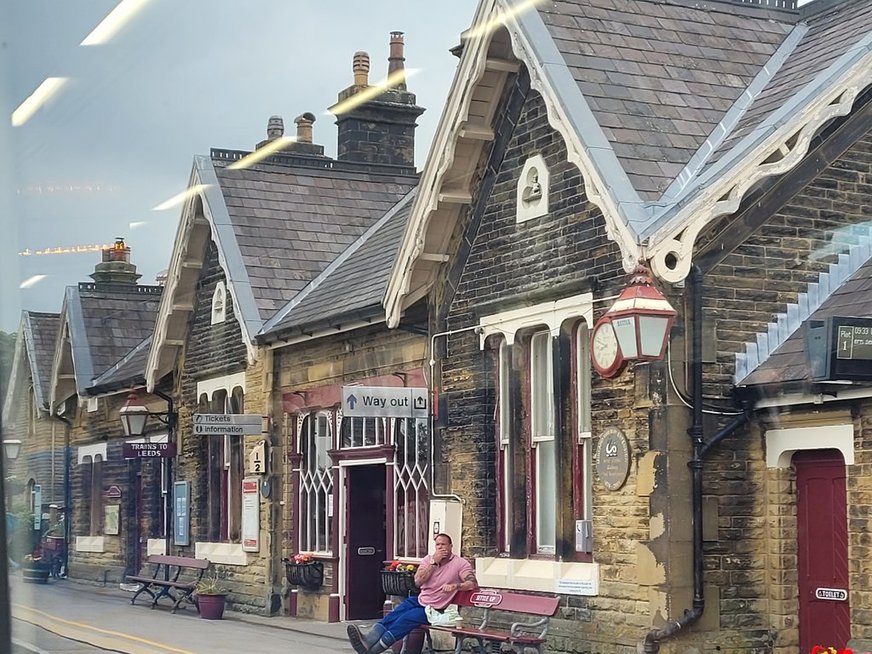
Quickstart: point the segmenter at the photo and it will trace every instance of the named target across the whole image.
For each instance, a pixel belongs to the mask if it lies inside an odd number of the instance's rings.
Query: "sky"
[[[351,57],[359,49],[370,53],[372,84],[386,77],[389,35],[394,29],[405,33],[408,87],[425,111],[416,134],[416,165],[423,167],[458,60],[448,51],[471,22],[477,0],[441,0],[437,3],[390,0],[318,0],[126,0],[141,4],[139,11],[103,45],[79,45],[117,4],[119,0],[2,0],[0,7],[0,183],[0,331],[16,331],[22,309],[59,312],[65,286],[88,280],[100,253],[35,254],[40,250],[112,243],[116,237],[125,237],[144,283],[151,283],[168,265],[181,207],[158,211],[152,209],[186,188],[194,155],[208,154],[210,147],[250,150],[265,137],[268,117],[282,115],[287,136],[295,134],[294,118],[305,112],[315,113],[314,141],[335,157],[337,128],[325,109],[336,102],[338,92],[352,83]],[[27,121],[13,126],[13,114],[46,78],[68,79]]]

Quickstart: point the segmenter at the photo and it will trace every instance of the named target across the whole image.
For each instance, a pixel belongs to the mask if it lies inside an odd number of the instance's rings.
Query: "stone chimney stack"
[[[406,90],[406,81],[404,76],[400,83],[385,90],[376,97],[360,104],[354,104],[336,114],[336,123],[338,127],[338,141],[337,156],[338,160],[400,167],[414,170],[414,135],[417,117],[423,113],[424,109],[416,105],[416,96]],[[369,56],[362,52],[356,52],[353,59],[354,83],[339,93],[337,102],[343,104],[368,87]],[[402,32],[395,31],[390,34],[389,74],[404,71],[404,41]]]
[[[95,266],[95,271],[89,276],[98,284],[113,284],[136,285],[138,280],[142,276],[136,273],[136,266],[130,263],[130,248],[126,246],[123,238],[118,237],[112,246],[102,250],[102,261]]]

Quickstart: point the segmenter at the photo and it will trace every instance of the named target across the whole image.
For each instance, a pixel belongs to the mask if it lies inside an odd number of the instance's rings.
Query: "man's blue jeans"
[[[395,641],[403,638],[413,630],[423,624],[427,624],[425,609],[420,605],[416,596],[409,596],[392,611],[379,622],[391,635]]]

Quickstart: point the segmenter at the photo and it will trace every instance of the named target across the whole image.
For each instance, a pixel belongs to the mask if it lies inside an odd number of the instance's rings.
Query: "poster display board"
[[[260,480],[256,478],[244,478],[242,484],[242,541],[243,551],[250,552],[259,551],[259,492]]]

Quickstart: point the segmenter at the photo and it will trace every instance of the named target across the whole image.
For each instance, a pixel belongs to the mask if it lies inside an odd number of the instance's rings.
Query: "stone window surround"
[[[547,215],[549,211],[549,172],[544,159],[540,153],[529,158],[525,161],[519,177],[517,186],[516,223],[520,223]],[[530,201],[524,197],[527,189],[531,187],[534,179],[539,186],[540,198]]]
[[[513,345],[518,331],[538,326],[547,326],[552,337],[558,334],[562,325],[568,320],[583,320],[586,325],[592,325],[594,296],[590,293],[584,293],[571,297],[482,317],[479,322],[480,348],[484,349],[485,341],[492,335],[501,335],[503,339],[500,348],[501,353],[505,345]],[[537,575],[545,575],[554,585],[562,576],[548,576],[551,570],[556,575],[559,571],[555,568],[533,565],[517,576],[526,579],[529,569],[535,569]],[[590,433],[579,429],[578,438],[579,443],[589,449]],[[531,559],[510,559],[501,557],[493,561],[517,561],[519,566],[523,561],[535,561]],[[596,566],[591,563],[561,563],[561,565],[584,566]],[[585,499],[585,514],[590,504],[590,496]],[[490,581],[498,586],[507,587],[505,582]],[[585,456],[584,465],[590,466],[590,458]],[[523,588],[526,581],[520,582],[516,588]],[[502,416],[499,416],[497,425],[502,424]],[[598,593],[585,591],[579,594],[594,594]],[[598,580],[593,587],[598,590]],[[574,594],[564,589],[560,592]],[[501,451],[503,448],[503,440],[501,436]],[[548,588],[549,592],[555,592],[552,588]],[[579,347],[578,355],[583,353]],[[588,572],[578,574],[588,575]]]
[[[226,318],[227,296],[225,285],[223,281],[218,281],[213,293],[211,305],[211,313],[210,324],[213,325],[225,322]]]

